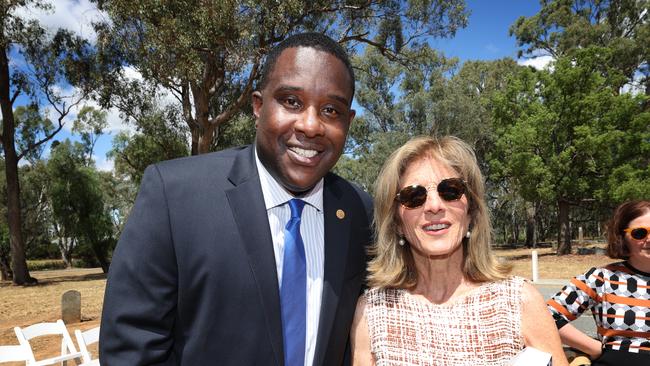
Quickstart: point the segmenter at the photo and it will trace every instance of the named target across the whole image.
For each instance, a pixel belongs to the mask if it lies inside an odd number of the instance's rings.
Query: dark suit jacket
[[[147,167],[137,199],[113,256],[106,289],[100,332],[100,359],[103,366],[163,365],[283,365],[284,360],[278,284],[272,240],[252,147],[248,147],[164,162]],[[322,304],[314,365],[339,365],[343,362],[352,318],[365,274],[365,247],[370,241],[371,200],[368,195],[336,175],[327,174],[324,184],[325,259]],[[337,209],[345,213],[344,219],[336,216]]]

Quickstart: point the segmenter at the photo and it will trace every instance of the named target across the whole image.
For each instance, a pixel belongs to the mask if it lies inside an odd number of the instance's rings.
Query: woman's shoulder
[[[607,264],[603,266],[596,267],[592,267],[588,270],[580,275],[576,276],[577,279],[587,283],[595,282],[597,285],[606,280],[610,279],[617,280],[631,276],[638,276],[639,274],[635,269],[629,266],[626,261],[620,261]]]

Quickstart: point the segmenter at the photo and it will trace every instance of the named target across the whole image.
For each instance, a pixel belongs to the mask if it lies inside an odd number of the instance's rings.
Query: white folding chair
[[[94,360],[90,362],[85,362],[77,366],[100,366],[99,360],[97,359]]]
[[[10,362],[15,361],[27,361],[29,356],[28,357],[28,353],[23,346],[19,345],[12,345],[8,346],[0,346],[0,363]]]
[[[23,328],[15,326],[14,330],[21,346],[25,349],[28,354],[26,365],[33,366],[51,365],[68,360],[77,359],[82,358],[82,353],[77,351],[65,325],[61,319],[53,323],[39,323]],[[61,355],[37,361],[35,358],[34,352],[29,342],[33,338],[48,335],[59,335],[62,337],[61,346]]]
[[[96,360],[96,365],[99,365],[99,361],[92,358],[88,349],[88,345],[96,343],[99,341],[99,336],[100,326],[84,331],[78,330],[80,329],[75,330],[75,335],[79,349],[82,355],[83,365],[92,365]]]

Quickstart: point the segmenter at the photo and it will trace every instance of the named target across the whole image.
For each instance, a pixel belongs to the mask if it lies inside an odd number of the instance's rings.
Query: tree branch
[[[14,93],[13,97],[12,95],[10,102],[12,106],[13,105],[19,95],[20,95],[20,91],[18,90],[17,89]]]
[[[209,124],[219,126],[225,121],[229,120],[235,113],[239,111],[246,102],[248,102],[248,99],[252,90],[253,82],[257,77],[259,67],[260,57],[258,54],[255,58],[253,66],[249,74],[247,83],[239,96],[235,102],[229,105],[227,109],[214,118],[209,120]]]

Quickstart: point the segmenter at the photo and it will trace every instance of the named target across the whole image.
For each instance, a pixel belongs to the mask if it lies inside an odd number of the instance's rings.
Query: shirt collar
[[[255,160],[265,203],[265,207],[268,211],[271,208],[283,205],[290,200],[296,197],[283,188],[271,175],[261,162],[259,159],[256,148],[254,145]],[[315,208],[319,211],[323,211],[323,190],[324,180],[322,177],[311,190],[299,198]]]

